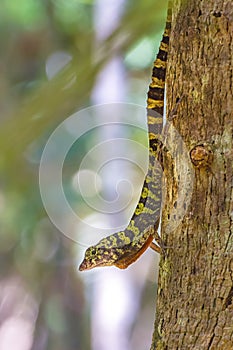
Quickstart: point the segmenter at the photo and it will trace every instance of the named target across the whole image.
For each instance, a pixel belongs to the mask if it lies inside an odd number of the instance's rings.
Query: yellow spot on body
[[[117,245],[117,237],[116,239],[115,235],[112,235],[108,237],[103,239],[99,242],[100,245],[106,248],[113,247],[113,246],[116,247]],[[97,246],[98,248],[98,245]]]
[[[110,240],[105,238],[106,239],[103,239],[100,241],[101,243],[104,247],[108,247],[109,245],[110,243],[111,245],[111,241]]]
[[[168,29],[167,27],[164,32],[163,36],[168,36],[169,38],[170,34],[170,28]]]
[[[136,236],[140,234],[139,228],[135,226],[135,224],[134,220],[131,220],[131,221],[128,226],[127,229],[133,232],[135,235]]]
[[[125,242],[126,244],[130,244],[131,242],[131,241],[129,237],[125,237]]]
[[[118,233],[118,237],[125,243],[123,244],[130,244],[131,242],[130,238],[126,236],[125,237],[125,232],[123,231]]]
[[[158,197],[150,191],[149,192],[149,197],[155,201],[159,201],[161,199]]]
[[[162,124],[163,122],[163,118],[159,117],[149,116],[147,117],[148,121],[148,124]]]
[[[149,140],[157,139],[158,137],[158,135],[151,132],[149,134]]]
[[[157,154],[150,146],[149,151],[150,155],[154,156],[154,158]],[[150,162],[149,165],[149,169],[151,169],[150,166]]]
[[[166,68],[166,63],[167,65],[166,61],[160,60],[161,59],[156,59],[154,63],[154,67],[159,68]]]
[[[143,199],[144,198],[147,198],[148,197],[148,193],[149,191],[147,187],[144,187],[141,195]]]
[[[154,166],[153,164],[149,163],[149,168],[148,166],[149,170],[153,170]]]
[[[157,88],[155,87],[160,88],[164,88],[165,86],[165,81],[153,76],[152,77],[152,81],[150,85],[151,88]]]
[[[163,107],[164,105],[164,100],[156,100],[149,98],[147,100],[147,107],[148,109],[152,109],[158,107]]]
[[[144,204],[139,202],[135,211],[135,213],[136,215],[140,215],[144,208]]]
[[[160,47],[160,49],[166,52],[168,51],[168,44],[163,42],[161,42]]]
[[[117,245],[117,238],[113,235],[109,237],[112,243],[112,245]]]
[[[147,176],[145,180],[147,184],[148,184],[152,182],[153,182],[153,178],[149,176]]]
[[[155,212],[155,211],[147,207],[145,207],[144,213],[150,214],[154,214]]]

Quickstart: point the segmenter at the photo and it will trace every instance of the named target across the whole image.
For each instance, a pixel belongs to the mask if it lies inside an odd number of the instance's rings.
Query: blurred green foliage
[[[82,283],[75,271],[76,265],[73,244],[59,234],[54,226],[48,220],[40,198],[38,182],[38,169],[41,152],[49,135],[59,123],[75,111],[90,105],[92,89],[101,70],[111,58],[118,54],[124,57],[128,76],[129,93],[126,100],[138,103],[144,101],[150,74],[155,44],[154,39],[163,28],[166,9],[166,2],[151,0],[127,0],[125,10],[118,27],[96,48],[93,16],[95,9],[95,1],[87,0],[24,0],[14,1],[2,0],[0,15],[0,39],[1,43],[0,58],[0,111],[1,115],[0,146],[1,189],[0,194],[0,234],[1,240],[0,253],[2,277],[15,272],[27,281],[28,287],[38,300],[39,314],[37,321],[33,349],[39,349],[42,328],[47,334],[47,349],[90,349],[90,337],[86,328],[85,309],[82,305],[83,296]],[[46,57],[57,51],[65,51],[70,53],[72,60],[63,70],[48,82],[45,72]],[[84,150],[88,141],[84,139],[79,147]],[[144,51],[150,58],[143,62]],[[69,301],[72,297],[72,308]]]

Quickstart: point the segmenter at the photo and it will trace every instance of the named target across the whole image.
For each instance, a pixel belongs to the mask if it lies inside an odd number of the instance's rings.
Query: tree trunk
[[[166,349],[170,350],[181,349],[211,350],[218,349],[233,350],[233,80],[232,76],[233,56],[233,0],[197,0],[187,1],[175,0],[173,6],[173,22],[167,76],[167,111],[177,109],[167,130],[165,146],[163,152],[163,161],[166,185],[166,194],[162,217],[162,238],[166,247],[166,255],[161,257],[158,287],[157,305],[155,326],[151,350]],[[181,96],[181,102],[176,103]]]

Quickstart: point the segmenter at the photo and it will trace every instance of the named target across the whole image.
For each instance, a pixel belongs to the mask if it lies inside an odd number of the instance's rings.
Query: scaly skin
[[[151,245],[158,227],[160,214],[161,202],[161,187],[162,172],[160,167],[156,166],[156,164],[161,146],[160,140],[163,127],[164,95],[165,84],[166,66],[171,26],[171,3],[169,0],[166,26],[157,56],[154,65],[152,75],[152,81],[149,86],[147,105],[148,133],[149,139],[149,168],[143,186],[138,204],[127,228],[123,231],[115,233],[101,240],[95,245],[90,247],[86,250],[84,259],[79,268],[80,271],[103,266],[117,266],[118,268],[125,269],[136,260]],[[153,244],[153,249],[159,252],[159,248]]]

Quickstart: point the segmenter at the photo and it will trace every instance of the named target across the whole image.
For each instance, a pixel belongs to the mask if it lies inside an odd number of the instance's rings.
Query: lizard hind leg
[[[153,242],[150,243],[150,248],[154,250],[156,252],[160,254],[161,254],[162,250],[161,252],[161,247],[155,243]]]

